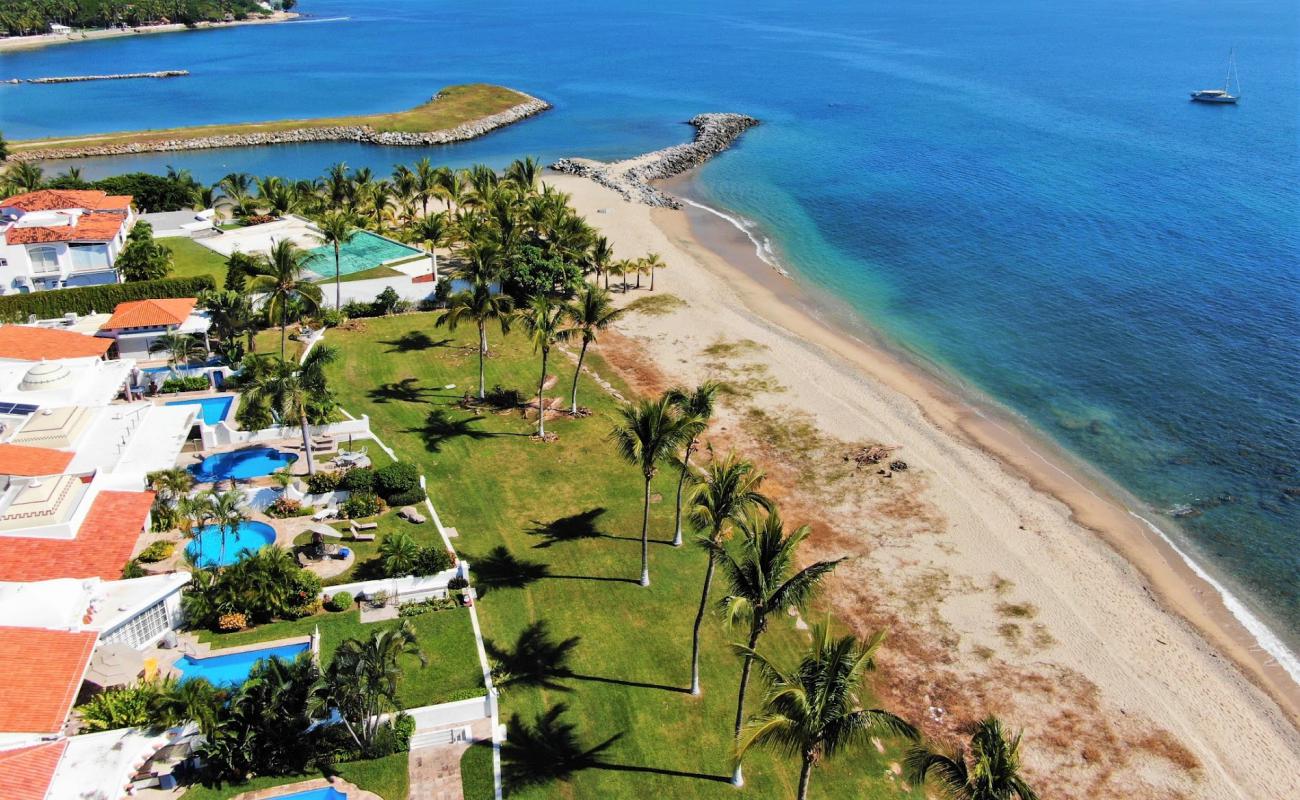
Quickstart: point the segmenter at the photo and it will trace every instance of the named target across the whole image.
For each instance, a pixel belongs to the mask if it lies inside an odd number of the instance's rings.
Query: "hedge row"
[[[67,313],[87,314],[92,312],[111,313],[119,303],[136,300],[193,297],[203,290],[216,288],[211,275],[200,276],[60,289],[4,296],[0,297],[0,322],[25,322],[33,314],[38,320],[60,317]]]

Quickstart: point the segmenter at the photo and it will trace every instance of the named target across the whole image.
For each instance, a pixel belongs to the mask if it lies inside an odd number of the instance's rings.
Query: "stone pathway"
[[[473,741],[465,741],[449,744],[410,750],[408,764],[410,785],[408,797],[420,800],[463,800],[463,790],[460,771],[460,759]],[[471,738],[475,741],[489,740],[491,736],[491,720],[485,718],[471,723]]]

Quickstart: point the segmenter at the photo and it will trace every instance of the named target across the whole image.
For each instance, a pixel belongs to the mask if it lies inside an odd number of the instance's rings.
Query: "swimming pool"
[[[221,528],[217,525],[207,525],[195,530],[195,536],[186,547],[187,552],[194,558],[200,567],[227,566],[238,561],[243,554],[255,552],[265,546],[274,543],[276,536],[275,530],[268,524],[256,521],[245,521],[240,523],[234,532],[224,536],[224,548]]]
[[[329,786],[315,789],[303,791],[285,795],[276,796],[273,800],[347,800],[347,794]]]
[[[211,455],[198,464],[192,465],[189,469],[197,482],[204,483],[230,479],[247,479],[268,475],[295,462],[299,458],[296,454],[284,452],[268,447],[255,447]]]
[[[387,239],[366,231],[357,231],[349,242],[340,246],[339,271],[341,275],[348,275],[380,266],[385,263],[424,255],[423,251]],[[332,244],[310,249],[310,257],[303,263],[307,268],[321,277],[333,278],[335,268],[334,250]]]
[[[168,406],[195,405],[200,405],[200,417],[205,425],[214,425],[224,420],[228,414],[234,399],[233,395],[184,400],[170,401],[164,404]]]
[[[186,655],[177,660],[174,665],[181,673],[181,681],[199,678],[205,678],[214,685],[238,686],[247,680],[249,673],[256,662],[267,658],[274,657],[290,660],[309,649],[309,643],[303,643],[266,648],[237,653],[196,658]]]

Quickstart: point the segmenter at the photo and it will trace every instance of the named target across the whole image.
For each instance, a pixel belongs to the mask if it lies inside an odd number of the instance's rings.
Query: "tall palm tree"
[[[610,433],[618,453],[625,461],[639,469],[644,480],[644,494],[641,557],[642,567],[641,586],[650,586],[648,560],[648,524],[651,482],[658,470],[659,464],[671,455],[688,435],[686,423],[666,395],[656,400],[642,400],[634,404],[626,405],[620,409],[620,421]]]
[[[240,524],[248,519],[243,492],[233,489],[225,492],[214,492],[208,495],[209,506],[208,511],[209,524],[215,525],[220,539],[220,552],[218,570],[224,565],[227,539],[236,536]]]
[[[213,520],[212,491],[201,491],[193,495],[181,494],[175,501],[175,511],[178,528],[186,538],[193,538],[197,540],[199,552],[202,553],[202,542],[204,530]]]
[[[356,232],[356,218],[350,213],[339,211],[329,211],[317,220],[321,240],[333,246],[335,261],[335,282],[336,298],[335,311],[341,310],[341,247],[352,241]]]
[[[684,487],[690,470],[690,461],[696,449],[699,436],[705,432],[713,416],[716,396],[720,388],[720,383],[713,381],[705,381],[693,390],[677,387],[670,389],[667,395],[683,415],[691,421],[688,437],[684,443],[683,454],[676,494],[674,546],[680,546],[682,542],[682,507]]]
[[[691,497],[690,520],[695,529],[706,535],[706,541],[715,544],[721,542],[731,525],[741,522],[758,507],[771,510],[771,501],[759,491],[764,475],[750,462],[739,458],[733,453],[721,458],[712,458]],[[692,672],[691,692],[698,695],[701,691],[699,670],[700,632],[707,605],[716,563],[711,556],[707,564],[699,606],[693,627],[691,664]]]
[[[945,797],[957,800],[1036,800],[1039,796],[1020,775],[1020,733],[1008,738],[1000,721],[992,716],[980,722],[970,740],[969,752],[962,751],[949,755],[922,745],[914,746],[906,756],[904,764],[908,779],[918,786],[928,781],[937,785]]]
[[[352,182],[348,174],[348,168],[345,162],[338,162],[328,168],[323,180],[323,191],[327,206],[333,210],[341,210],[350,206],[354,195],[354,190]]]
[[[589,268],[596,273],[597,283],[603,275],[604,282],[604,289],[609,290],[609,274],[612,270],[611,266],[614,252],[612,246],[606,237],[600,236],[593,241],[592,245],[585,258],[585,262]]]
[[[434,167],[427,156],[419,160],[413,173],[412,194],[413,198],[419,201],[421,205],[421,216],[428,216],[428,203],[437,193],[439,182],[439,169]]]
[[[534,347],[534,352],[541,352],[541,373],[538,386],[538,436],[545,440],[544,420],[545,416],[544,389],[550,349],[559,341],[567,340],[571,334],[571,330],[563,327],[569,315],[567,306],[543,293],[533,297],[526,309],[521,310],[520,319]]]
[[[476,324],[479,336],[479,400],[485,399],[485,360],[488,354],[487,323],[494,319],[498,321],[503,336],[509,332],[510,325],[515,315],[512,298],[505,294],[493,294],[488,285],[477,285],[473,288],[457,293],[449,298],[447,307],[434,322],[436,327],[445,326],[454,331],[461,322],[472,321]]]
[[[644,268],[649,271],[650,279],[649,291],[654,291],[656,270],[667,267],[658,253],[652,252],[642,259],[641,263]]]
[[[32,161],[22,161],[12,164],[5,172],[3,178],[8,193],[17,194],[38,191],[44,184],[43,170]]]
[[[319,308],[322,292],[318,285],[303,277],[305,265],[311,254],[301,249],[288,238],[274,243],[268,254],[258,260],[245,286],[247,292],[251,294],[264,294],[263,303],[270,318],[279,318],[281,331],[280,356],[284,360],[286,351],[286,334],[290,308],[296,298],[309,310]]]
[[[521,191],[532,191],[535,187],[540,170],[540,163],[534,158],[530,156],[523,159],[517,159],[508,166],[505,173],[505,178],[515,184]]]
[[[403,620],[399,626],[380,630],[363,639],[348,639],[340,643],[316,691],[317,705],[338,709],[344,724],[358,746],[365,754],[372,751],[384,712],[398,711],[398,689],[403,673],[398,658],[404,654],[416,654],[422,665],[428,662],[420,650],[415,631],[409,621]]]
[[[744,738],[738,741],[737,759],[755,745],[768,747],[780,753],[802,757],[802,765],[797,793],[798,800],[806,800],[812,771],[820,762],[866,743],[871,736],[917,737],[917,730],[904,720],[886,710],[862,708],[859,692],[865,674],[875,668],[874,656],[884,637],[880,632],[863,644],[855,636],[831,637],[827,623],[813,626],[811,645],[795,669],[782,669],[770,659],[750,649],[745,652],[758,663],[762,674],[769,685],[762,712],[746,726]]]
[[[577,297],[566,306],[565,312],[569,321],[581,336],[582,342],[579,357],[573,378],[571,394],[571,413],[576,415],[578,411],[577,392],[579,379],[588,347],[596,342],[599,331],[604,330],[623,315],[624,310],[613,307],[608,291],[593,284],[584,284]]]
[[[309,422],[311,417],[320,413],[312,408],[329,397],[324,368],[337,359],[337,349],[324,344],[314,346],[301,364],[280,359],[259,368],[248,364],[246,382],[241,381],[244,393],[243,402],[269,409],[278,417],[281,426],[292,420],[300,426],[309,474],[315,474],[315,466],[311,447]]]
[[[149,345],[149,353],[167,353],[167,363],[173,374],[180,367],[195,361],[201,361],[207,358],[208,352],[207,348],[203,341],[196,336],[175,331],[171,331],[161,335]]]
[[[820,561],[796,572],[796,550],[811,532],[805,524],[786,536],[780,512],[774,508],[764,516],[749,515],[737,525],[743,536],[734,551],[721,542],[702,542],[717,562],[729,586],[730,594],[721,601],[728,626],[747,623],[748,631],[738,695],[734,734],[739,739],[744,718],[744,701],[753,659],[752,653],[771,616],[790,608],[803,609],[821,582],[842,560]],[[744,784],[739,759],[733,777],[733,783],[738,786]]]
[[[433,273],[436,277],[438,273],[436,248],[445,242],[451,234],[451,224],[450,219],[446,212],[437,212],[433,214],[425,214],[408,229],[408,236],[410,241],[421,242],[427,246],[433,262]]]
[[[467,190],[468,178],[466,173],[462,170],[454,170],[446,169],[438,173],[438,193],[443,199],[449,212],[454,204],[458,209],[462,204]]]

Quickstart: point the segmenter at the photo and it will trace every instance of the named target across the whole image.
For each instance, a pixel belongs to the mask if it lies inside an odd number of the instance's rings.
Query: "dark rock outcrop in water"
[[[429,132],[378,131],[367,125],[310,127],[273,131],[221,134],[212,136],[153,140],[96,145],[90,142],[11,152],[8,161],[23,161],[121,155],[148,152],[166,152],[289,143],[333,141],[353,141],[392,146],[425,146],[446,144],[473,139],[550,109],[551,105],[545,101],[520,93],[526,100],[504,111],[464,123],[449,129]]]
[[[650,181],[668,178],[698,166],[729,147],[746,130],[760,123],[756,118],[733,113],[708,113],[695,116],[688,122],[697,129],[693,142],[676,145],[619,162],[605,163],[586,159],[566,158],[551,164],[550,168],[559,172],[585,177],[616,191],[627,200],[657,207],[680,208],[681,202],[650,185]]]
[[[27,83],[32,84],[57,84],[92,81],[138,79],[163,78],[184,77],[191,73],[187,70],[165,70],[150,72],[94,75],[47,77],[46,78],[12,79],[4,82],[11,84]]]

